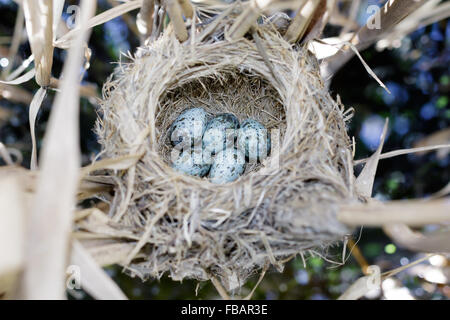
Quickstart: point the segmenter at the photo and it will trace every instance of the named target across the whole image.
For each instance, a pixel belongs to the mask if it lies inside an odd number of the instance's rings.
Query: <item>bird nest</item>
[[[112,159],[139,153],[139,160],[127,169],[106,170],[116,183],[114,193],[103,198],[109,205],[110,222],[104,235],[132,245],[133,249],[121,263],[130,272],[143,278],[160,276],[167,272],[175,280],[190,278],[199,280],[220,279],[228,291],[240,287],[252,273],[271,264],[281,269],[285,261],[306,250],[329,247],[351,231],[336,219],[336,214],[340,205],[355,201],[351,145],[346,129],[346,120],[349,114],[340,103],[331,97],[320,76],[317,60],[304,46],[294,47],[286,42],[269,22],[258,25],[252,37],[231,40],[227,38],[228,20],[222,20],[213,29],[208,25],[198,27],[186,42],[180,43],[170,30],[149,45],[140,48],[130,63],[121,63],[112,78],[105,86],[97,132],[102,149],[100,157]],[[213,184],[206,178],[189,176],[176,171],[170,166],[168,132],[169,126],[180,113],[190,107],[201,107],[211,114],[232,113],[240,120],[254,118],[272,132],[272,152],[262,163],[248,165],[243,175],[236,181],[222,185]]]

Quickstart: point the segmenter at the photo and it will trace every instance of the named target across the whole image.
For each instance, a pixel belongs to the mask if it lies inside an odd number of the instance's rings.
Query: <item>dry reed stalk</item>
[[[114,281],[112,281],[106,272],[104,272],[95,260],[77,240],[72,240],[71,263],[81,268],[82,275],[81,284],[84,290],[85,290],[96,299],[103,300],[126,300],[126,297]]]
[[[379,159],[385,159],[401,155],[409,154],[414,153],[420,153],[418,154],[424,153],[435,150],[444,150],[442,151],[449,152],[446,150],[450,149],[450,144],[443,144],[441,145],[433,145],[413,148],[396,150],[382,154],[380,154]],[[365,159],[355,160],[354,163],[356,165],[367,162],[370,159],[369,158]]]
[[[25,204],[26,200],[21,182],[16,176],[10,175],[0,176],[0,252],[2,253],[0,261],[0,297],[6,294],[6,298],[11,297],[12,293],[16,289],[17,281],[24,264],[24,246],[25,226],[25,215],[27,208]]]
[[[450,17],[450,3],[439,0],[429,0],[421,7],[416,10],[410,15],[398,24],[394,26],[392,30],[382,39],[377,42],[377,49],[392,48],[396,43],[407,35],[415,30],[420,26],[422,28]]]
[[[445,187],[438,191],[434,193],[430,196],[430,199],[435,199],[444,197],[450,194],[450,181]]]
[[[349,26],[350,28],[355,30],[355,29],[359,28],[358,24],[353,20],[351,20],[351,17],[346,16],[342,14],[339,10],[334,10],[332,15],[330,16],[329,23],[331,25],[343,27]],[[338,1],[340,0],[335,0]]]
[[[98,241],[100,240],[93,239],[95,240],[90,239],[86,233],[75,233],[75,237],[79,239],[83,246],[87,249],[89,253],[98,265],[103,266],[109,266],[115,264],[122,264],[130,253],[134,247],[135,243],[131,242],[132,243],[111,243],[111,240],[106,239],[104,244],[99,244]],[[95,241],[91,248],[90,246],[90,242]],[[83,238],[84,235],[87,238]]]
[[[57,35],[61,32],[60,28],[66,26],[63,24],[61,24],[62,16],[65,0],[53,0],[53,14],[52,29],[53,33],[52,44],[56,39]]]
[[[444,159],[450,152],[450,128],[446,128],[433,133],[415,142],[414,145],[415,148],[422,148],[426,149],[434,147],[437,149],[441,146],[437,152],[437,157],[440,159]],[[426,154],[428,150],[423,150],[424,151],[418,154],[420,155]]]
[[[85,29],[89,29],[118,17],[130,11],[140,8],[142,5],[142,0],[131,0],[108,10],[97,15],[93,17],[86,22],[86,25],[73,29],[54,42],[54,46],[59,48],[68,49],[73,44],[71,44],[73,40],[79,33]]]
[[[256,1],[251,1],[249,6],[244,10],[240,16],[239,16],[231,27],[229,32],[231,39],[238,39],[244,36],[248,31],[255,23],[260,14],[260,10],[258,6]]]
[[[29,108],[29,121],[30,129],[32,144],[32,153],[30,162],[30,166],[31,170],[38,170],[37,155],[37,147],[35,131],[35,127],[37,115],[41,105],[46,95],[46,89],[40,87],[34,96]]]
[[[18,77],[11,80],[5,81],[0,80],[0,84],[15,85],[21,84],[26,82],[34,78],[36,74],[36,72],[35,68],[33,68],[26,73],[21,76],[18,76]]]
[[[96,99],[100,98],[99,94],[98,93],[98,88],[96,84],[92,83],[85,83],[80,86],[80,95],[83,97],[89,98],[93,98],[95,99],[90,99],[90,101],[95,103]],[[50,79],[50,83],[49,87],[56,89],[60,87],[61,81],[62,80],[53,77]]]
[[[355,281],[337,300],[356,300],[361,298],[369,292],[373,290],[380,289],[382,281],[392,277],[401,272],[409,268],[425,261],[435,255],[433,254],[428,254],[423,257],[406,265],[381,273],[380,269],[381,268],[375,265],[368,266],[368,272],[369,274],[362,277]]]
[[[332,0],[328,2],[325,0],[321,0],[317,8],[314,13],[309,26],[305,31],[305,35],[301,38],[303,43],[306,43],[313,39],[320,38],[322,35],[323,31],[328,23],[331,16],[335,10],[336,6],[337,0]]]
[[[23,185],[24,189],[28,192],[32,193],[36,193],[36,182],[41,172],[28,170],[18,166],[17,164],[22,162],[22,160],[20,151],[11,148],[7,148],[0,142],[0,157],[6,162],[7,166],[5,167],[0,167],[0,174],[4,177],[11,175],[18,177]],[[113,185],[113,181],[105,177],[95,177],[85,176],[95,168],[95,166],[90,166],[81,168],[80,173],[81,181],[80,179],[77,197],[79,202],[96,194],[100,194],[103,192],[109,192]],[[113,170],[126,169],[130,167],[132,163],[128,158],[118,158],[115,164],[109,161],[99,161],[99,163],[103,163],[104,166]]]
[[[34,56],[32,54],[31,56],[24,60],[20,66],[15,70],[10,73],[6,78],[6,81],[13,81],[19,77],[23,72],[34,60]],[[29,71],[35,72],[34,68]],[[34,75],[34,72],[33,74],[30,79],[35,76]],[[0,83],[4,83],[2,82],[0,81]],[[29,79],[28,80],[25,81],[28,81]]]
[[[138,25],[138,28],[142,36],[143,41],[144,40],[150,37],[152,33],[154,20],[155,10],[155,1],[153,0],[144,0],[142,6],[138,15],[136,24]]]
[[[36,81],[41,87],[45,87],[49,85],[53,60],[53,0],[47,0],[37,1],[33,0],[23,0],[23,6],[28,37],[33,55],[34,55],[36,72]]]
[[[338,215],[338,219],[344,223],[350,225],[381,226],[393,223],[402,223],[411,226],[423,226],[427,224],[436,224],[450,221],[450,203],[448,198],[441,200],[426,201],[422,200],[400,200],[383,203],[378,203],[366,205],[354,205],[342,207]]]
[[[240,15],[236,18],[234,23],[230,28],[229,33],[230,39],[236,40],[244,36],[256,22],[257,18],[261,15],[262,11],[277,1],[278,0],[268,0],[264,1],[260,0],[251,0]]]
[[[192,19],[194,15],[194,12],[193,7],[190,1],[191,0],[178,0],[179,3],[182,9],[183,13],[186,18]]]
[[[37,82],[41,87],[34,96],[29,109],[29,118],[32,143],[32,152],[31,167],[33,170],[37,169],[37,149],[34,129],[36,117],[40,107],[46,94],[46,88],[50,85],[53,60],[53,44],[59,22],[62,12],[64,0],[47,0],[39,1],[23,0],[23,6],[27,32],[35,63],[35,68],[24,75],[15,80],[15,82],[22,81],[27,81],[27,76],[34,76]]]
[[[7,100],[18,103],[29,105],[32,101],[33,97],[30,92],[20,87],[12,85],[2,84],[0,82],[0,97]]]
[[[65,291],[64,282],[68,252],[68,244],[72,221],[71,213],[75,204],[75,200],[79,177],[78,173],[80,159],[78,141],[78,128],[79,78],[78,73],[82,65],[83,49],[83,44],[87,39],[86,29],[77,36],[74,46],[69,50],[68,58],[64,68],[65,77],[61,84],[61,92],[57,94],[50,118],[44,142],[42,153],[42,168],[38,181],[35,195],[28,222],[26,246],[26,263],[21,290],[22,296],[27,299],[63,299]],[[81,25],[85,26],[88,19],[95,11],[95,3],[84,0],[81,7]]]
[[[304,34],[309,25],[314,13],[320,4],[321,0],[301,0],[300,4],[295,17],[292,21],[285,35],[285,38],[288,42],[293,43],[297,42]]]
[[[340,36],[347,34],[350,31],[355,27],[358,26],[356,22],[359,11],[361,4],[361,0],[355,0],[351,2],[351,3],[348,16],[347,21],[351,21],[354,23],[347,23],[343,24],[343,28],[340,32]]]
[[[403,20],[409,15],[426,3],[424,0],[406,0],[402,1],[398,0],[389,0],[380,10],[379,15],[376,15],[367,21],[367,23],[356,32],[351,42],[355,46],[357,50],[364,50],[382,37],[388,34],[389,31]],[[333,75],[347,62],[354,56],[355,52],[347,48],[347,50],[341,50],[335,55],[327,59],[325,66],[324,64],[322,74],[324,78],[329,78]],[[380,28],[374,28],[372,24],[379,16]]]
[[[401,272],[411,267],[421,263],[436,255],[437,254],[431,253],[427,254],[426,253],[423,257],[416,260],[408,264],[382,273],[381,275],[381,279],[384,280],[388,278],[392,277]]]
[[[383,147],[387,132],[388,124],[388,119],[386,119],[385,123],[380,139],[380,143],[376,151],[367,161],[365,166],[361,172],[356,180],[355,185],[356,183],[356,188],[359,194],[367,198],[371,198],[373,186],[375,178],[377,168],[381,152]]]
[[[182,15],[182,9],[178,0],[164,0],[163,2],[165,7],[167,11],[175,34],[177,38],[180,42],[187,40],[188,36],[187,29],[184,22]]]
[[[424,234],[420,232],[412,230],[409,226],[403,223],[394,223],[383,226],[383,231],[397,244],[402,247],[412,251],[425,252],[433,252],[437,253],[446,252],[450,252],[450,231],[440,231],[430,234]],[[425,211],[420,212],[423,214],[430,214],[435,209],[428,206]],[[436,223],[446,223],[450,222],[449,213],[446,217]],[[447,213],[450,212],[450,206],[449,204],[450,198],[448,198],[446,207]]]
[[[368,273],[368,269],[369,265],[367,261],[364,257],[357,244],[352,239],[348,239],[347,246],[351,253],[354,258],[361,268],[363,274],[367,275]]]
[[[0,159],[2,159],[6,164],[7,165],[12,165],[12,160],[10,154],[4,144],[0,142]],[[1,112],[0,114],[0,120],[2,120],[1,116]],[[1,108],[0,110],[1,111]]]
[[[372,44],[384,34],[391,30],[396,25],[397,25],[409,15],[427,2],[424,0],[389,0],[380,11],[380,28],[373,28],[372,25],[377,17],[373,17],[356,33],[352,43],[356,45],[359,50],[364,50]]]

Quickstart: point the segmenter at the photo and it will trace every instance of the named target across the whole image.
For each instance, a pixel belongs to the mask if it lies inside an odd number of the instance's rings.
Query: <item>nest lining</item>
[[[160,276],[168,271],[174,280],[189,278],[205,281],[218,276],[229,291],[241,286],[252,273],[270,263],[282,269],[282,260],[312,248],[324,248],[341,239],[350,230],[335,219],[339,204],[356,201],[350,141],[346,131],[344,107],[330,96],[320,77],[317,61],[304,47],[293,49],[273,28],[260,26],[258,31],[269,62],[264,58],[255,43],[249,39],[234,41],[218,40],[217,34],[223,34],[227,26],[224,22],[215,32],[201,41],[191,39],[181,45],[169,31],[149,46],[141,48],[131,63],[121,64],[112,80],[105,84],[101,115],[97,129],[103,157],[111,158],[140,152],[144,154],[137,164],[129,169],[110,173],[116,181],[116,192],[110,201],[110,214],[118,236],[124,241],[140,240],[132,254],[122,263],[127,269],[143,278]],[[178,173],[169,166],[167,128],[181,111],[192,106],[201,106],[211,113],[231,112],[241,120],[251,117],[259,121],[269,129],[278,128],[281,132],[277,165],[247,168],[245,174],[236,181],[225,185],[213,185],[207,180]],[[127,237],[121,230],[130,230],[134,237]],[[268,163],[275,158],[271,153]]]
[[[159,134],[157,140],[159,147],[159,153],[166,162],[170,164],[170,156],[173,148],[170,142],[170,136],[169,127],[181,112],[188,108],[201,107],[212,116],[222,113],[230,113],[236,116],[240,123],[249,118],[259,121],[269,132],[274,129],[278,129],[278,138],[282,140],[286,128],[285,111],[276,91],[266,80],[239,71],[235,69],[218,74],[218,77],[212,77],[197,79],[167,93],[161,101],[156,117],[156,125]],[[248,163],[244,175],[261,167],[260,163]]]

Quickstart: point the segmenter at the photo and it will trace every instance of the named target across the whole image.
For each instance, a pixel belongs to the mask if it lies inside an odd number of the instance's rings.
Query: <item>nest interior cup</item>
[[[356,201],[350,139],[347,134],[345,118],[348,114],[342,105],[331,97],[321,78],[316,58],[303,47],[292,48],[270,24],[260,25],[257,30],[263,50],[252,39],[228,40],[226,34],[230,21],[224,20],[211,33],[200,33],[180,44],[169,30],[149,45],[139,49],[129,63],[121,63],[110,81],[106,83],[97,130],[103,158],[115,158],[132,154],[142,154],[138,162],[128,169],[108,172],[117,185],[113,196],[104,198],[110,205],[111,227],[122,241],[132,242],[135,247],[126,260],[120,262],[132,273],[143,277],[159,277],[167,271],[174,280],[189,278],[205,281],[217,276],[228,291],[240,287],[252,273],[271,264],[282,270],[284,261],[302,252],[317,248],[324,249],[342,239],[350,230],[335,218],[339,204]],[[232,113],[241,121],[250,118],[257,120],[272,132],[272,153],[262,164],[248,164],[243,175],[235,182],[216,186],[204,178],[192,177],[175,171],[170,165],[171,146],[168,137],[168,128],[181,111],[191,107],[201,107],[211,114]]]

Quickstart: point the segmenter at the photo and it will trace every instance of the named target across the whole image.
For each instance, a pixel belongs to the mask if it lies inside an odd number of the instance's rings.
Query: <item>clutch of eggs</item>
[[[203,177],[207,175],[212,183],[221,184],[232,182],[239,178],[245,171],[246,160],[250,162],[255,161],[262,161],[269,154],[271,146],[270,136],[264,126],[255,120],[247,119],[240,126],[238,120],[233,114],[227,113],[220,114],[211,118],[203,108],[191,108],[182,112],[176,119],[169,129],[172,145],[179,151],[173,150],[172,155],[172,167],[179,172],[194,176]]]

